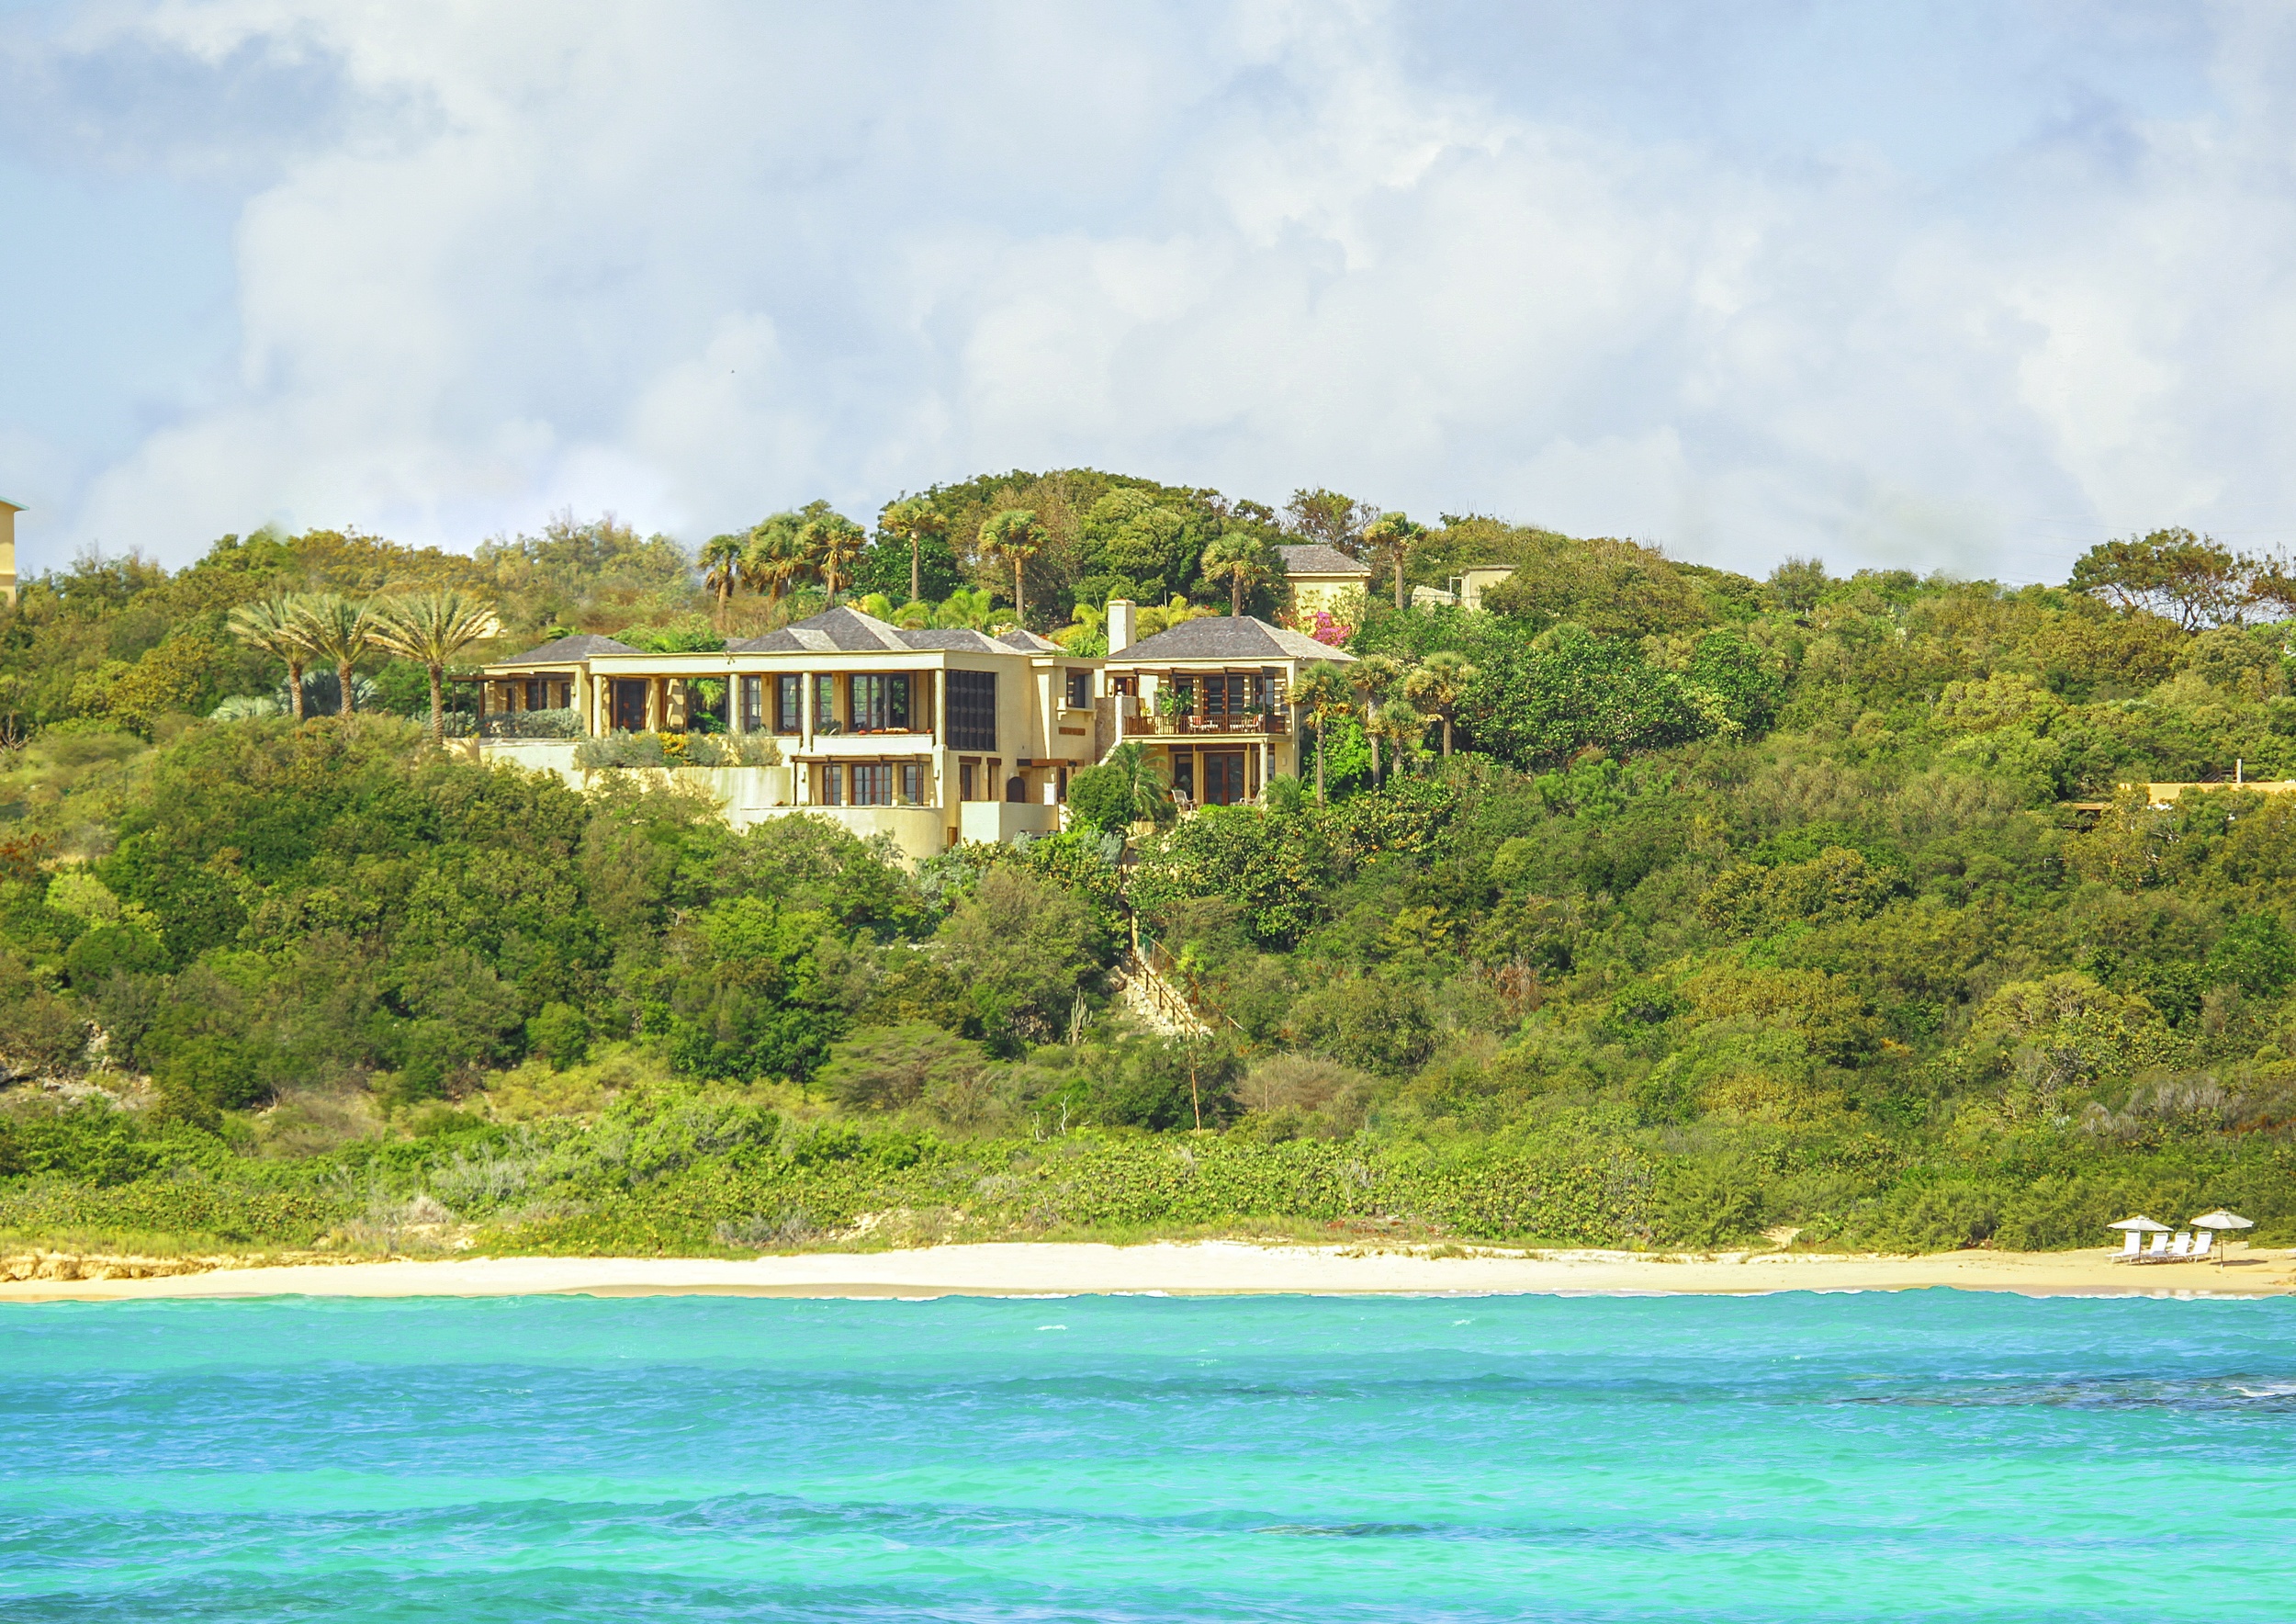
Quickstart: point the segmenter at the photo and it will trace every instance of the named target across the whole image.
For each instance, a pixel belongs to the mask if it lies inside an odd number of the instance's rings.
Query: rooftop
[[[1282,545],[1274,548],[1289,576],[1313,575],[1368,576],[1368,566],[1331,547],[1322,544]]]
[[[1060,652],[1058,646],[1026,631],[1017,629],[996,638],[973,628],[903,629],[848,606],[840,606],[756,638],[728,643],[729,653],[857,653],[907,650],[981,652],[999,654]]]
[[[595,655],[639,652],[629,646],[602,636],[584,633],[562,637],[535,648],[507,660],[495,662],[504,664],[553,663],[581,661]]]
[[[1355,657],[1301,634],[1279,628],[1255,617],[1206,616],[1190,620],[1128,646],[1111,659],[1123,662],[1161,660],[1221,660],[1258,661],[1271,660],[1324,660],[1351,663]]]

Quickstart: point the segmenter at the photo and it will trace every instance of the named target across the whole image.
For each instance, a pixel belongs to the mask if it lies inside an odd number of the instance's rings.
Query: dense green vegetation
[[[575,625],[639,638],[709,637],[715,621],[769,612],[764,593],[705,582],[670,543],[572,523],[463,558],[331,536],[230,539],[183,572],[96,559],[36,583],[0,625],[0,1227],[22,1235],[242,1243],[715,1249],[857,1236],[1365,1229],[1561,1243],[1710,1246],[1796,1230],[1801,1246],[2096,1245],[2105,1219],[2232,1205],[2274,1240],[2296,1232],[2296,799],[2228,783],[2296,776],[2296,716],[2278,572],[2177,533],[2097,549],[2064,589],[1780,568],[1766,582],[1675,564],[1647,549],[1463,519],[1388,543],[1415,582],[1492,560],[1524,566],[1483,611],[1369,608],[1324,723],[1325,795],[1279,781],[1265,806],[1165,819],[1135,761],[1078,784],[1078,829],[1025,848],[967,848],[914,871],[830,827],[794,818],[736,835],[694,798],[616,779],[587,796],[428,743],[426,673],[377,655],[360,671],[384,715],[194,720],[281,677],[228,635],[231,610],[265,592],[438,585],[487,593],[518,638]],[[1099,475],[1010,476],[929,493],[948,595],[1012,585],[1012,557],[975,557],[969,536],[1002,513],[1035,513],[1023,586],[1054,617],[1104,591],[1203,592],[1196,560],[1235,534],[1357,537],[1378,515],[1330,492],[1301,492],[1287,513]],[[1133,1026],[1110,990],[1137,924],[1211,1018],[1212,1039],[1171,1042]],[[854,555],[858,588],[896,553],[905,599],[910,543],[895,524]],[[2223,781],[2163,810],[2122,783]]]

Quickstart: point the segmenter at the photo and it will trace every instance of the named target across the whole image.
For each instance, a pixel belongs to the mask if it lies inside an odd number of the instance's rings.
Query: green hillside
[[[2296,798],[2226,784],[2157,808],[2121,784],[2296,778],[2285,581],[2178,532],[2096,549],[2064,587],[2009,588],[1784,562],[1765,581],[1677,564],[1645,547],[1454,517],[1406,546],[1406,581],[1436,583],[1470,563],[1519,566],[1482,611],[1371,607],[1349,644],[1385,688],[1376,730],[1334,714],[1322,738],[1327,802],[1284,780],[1263,808],[1211,808],[1133,842],[1087,829],[1019,850],[967,848],[914,872],[830,828],[793,819],[735,835],[692,798],[621,784],[588,796],[431,747],[422,668],[368,659],[351,717],[272,716],[283,672],[230,635],[230,610],[267,591],[457,585],[499,603],[511,645],[564,627],[703,641],[817,607],[816,588],[710,590],[674,543],[570,521],[461,557],[332,533],[228,538],[186,570],[96,558],[32,582],[0,623],[0,1232],[100,1244],[699,1250],[985,1235],[1367,1232],[1639,1246],[1717,1246],[1763,1235],[1827,1248],[2094,1246],[2108,1218],[2234,1206],[2269,1240],[2296,1236]],[[1049,537],[1026,562],[1030,618],[1054,627],[1113,591],[1226,603],[1201,558],[1221,537],[1351,540],[1375,514],[1331,492],[1300,492],[1288,511],[1078,470],[999,476],[938,490],[928,595],[1010,592],[1011,567],[974,546],[985,519],[1026,503]],[[1110,998],[1110,975],[1136,921],[1196,992],[1218,1035],[1183,1043],[1136,1028]],[[909,545],[880,536],[861,555],[856,587],[906,596]]]

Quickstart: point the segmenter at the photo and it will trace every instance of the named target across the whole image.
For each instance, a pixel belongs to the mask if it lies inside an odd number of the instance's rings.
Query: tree
[[[716,597],[719,624],[722,629],[731,594],[741,574],[748,539],[745,535],[728,533],[713,536],[701,547],[699,561],[704,581]]]
[[[1379,741],[1382,735],[1368,725],[1371,715],[1382,702],[1392,696],[1404,679],[1409,668],[1403,660],[1392,654],[1377,652],[1365,655],[1347,670],[1347,680],[1366,708],[1366,735],[1371,750],[1371,770],[1375,783],[1380,777]]]
[[[1050,1040],[1068,1016],[1084,980],[1095,968],[1091,955],[1092,926],[1083,905],[1068,890],[1002,863],[987,872],[971,895],[961,899],[938,931],[942,953],[963,985],[992,1043],[1007,1054],[1025,1052],[1027,1045]]]
[[[1823,560],[1790,556],[1773,570],[1769,579],[1772,595],[1780,607],[1797,616],[1806,615],[1815,608],[1830,582]]]
[[[2252,596],[2252,577],[2274,572],[2259,570],[2257,563],[2186,528],[2156,530],[2141,538],[2108,541],[2093,547],[2076,563],[2068,583],[2074,589],[2131,611],[2144,611],[2162,615],[2188,632],[2240,621]]]
[[[1104,762],[1071,775],[1068,804],[1073,817],[1082,825],[1103,830],[1120,830],[1136,822],[1149,821],[1160,828],[1167,826],[1178,816],[1169,786],[1160,768],[1142,744],[1135,740],[1118,745]]]
[[[433,740],[444,740],[443,680],[445,668],[468,647],[496,635],[499,624],[495,607],[452,589],[440,588],[379,604],[373,615],[372,640],[385,648],[424,666],[428,678]]]
[[[1333,661],[1318,661],[1306,668],[1291,687],[1290,699],[1294,705],[1311,713],[1316,729],[1316,793],[1319,805],[1325,801],[1325,738],[1329,718],[1352,712],[1354,702],[1353,687],[1344,668]]]
[[[835,602],[843,564],[860,551],[866,542],[865,533],[851,521],[833,513],[827,513],[808,521],[798,533],[797,541],[802,556],[821,574],[830,602]]]
[[[1401,772],[1407,758],[1424,738],[1431,718],[1402,700],[1391,700],[1374,708],[1367,717],[1367,731],[1375,739],[1385,739],[1390,746],[1391,771]]]
[[[944,534],[947,523],[936,508],[921,498],[906,498],[889,506],[880,516],[879,528],[881,535],[906,543],[910,552],[910,602],[921,602],[921,547],[926,538]]]
[[[1431,706],[1442,723],[1442,754],[1447,758],[1452,752],[1454,718],[1458,707],[1478,671],[1463,653],[1446,648],[1431,653],[1422,664],[1405,676],[1402,692],[1407,699]]]
[[[303,670],[306,661],[317,651],[310,640],[296,595],[275,593],[234,608],[229,618],[230,631],[241,641],[286,663],[292,715],[298,722],[304,718]]]
[[[1225,583],[1231,594],[1231,617],[1241,617],[1243,594],[1272,578],[1271,558],[1259,538],[1247,531],[1231,531],[1215,539],[1202,555],[1201,570],[1207,581]]]
[[[809,565],[799,535],[803,525],[780,521],[793,520],[793,515],[777,515],[751,530],[745,544],[741,568],[743,577],[771,603],[777,603],[805,573]]]
[[[1404,590],[1404,570],[1409,556],[1424,539],[1427,534],[1425,527],[1412,521],[1401,511],[1382,513],[1365,533],[1365,541],[1391,559],[1395,582],[1395,606],[1399,611],[1406,607]]]
[[[1292,534],[1312,542],[1320,542],[1353,555],[1358,547],[1365,527],[1378,517],[1378,509],[1340,493],[1322,489],[1295,491],[1285,510],[1285,528]]]
[[[1015,619],[1025,626],[1025,608],[1023,568],[1027,560],[1041,551],[1049,536],[1032,510],[1008,509],[996,513],[984,524],[979,536],[983,550],[1010,561],[1014,570]]]
[[[347,716],[354,712],[354,667],[373,644],[376,624],[369,604],[332,593],[307,595],[298,601],[299,623],[313,652],[333,663],[339,684],[339,715]]]

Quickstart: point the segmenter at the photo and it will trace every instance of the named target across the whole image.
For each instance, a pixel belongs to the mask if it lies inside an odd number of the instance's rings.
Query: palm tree
[[[805,560],[821,574],[830,603],[834,603],[838,588],[842,562],[858,553],[866,542],[865,533],[853,522],[831,512],[808,521],[797,533],[797,543]]]
[[[990,623],[994,612],[992,593],[985,588],[959,588],[952,591],[949,598],[933,611],[930,621],[934,626],[946,629],[963,628],[985,630]]]
[[[1380,703],[1390,696],[1404,678],[1407,668],[1399,657],[1382,653],[1363,655],[1348,672],[1349,682],[1365,705],[1367,739],[1369,746],[1374,783],[1380,778],[1379,733],[1369,726],[1370,717]]]
[[[980,545],[985,551],[1011,560],[1014,572],[1016,620],[1025,627],[1025,607],[1023,570],[1026,560],[1040,552],[1050,536],[1031,510],[1009,509],[998,513],[985,523],[980,533]]]
[[[1365,541],[1391,556],[1395,580],[1395,606],[1399,611],[1406,607],[1404,593],[1404,570],[1408,554],[1423,542],[1427,533],[1425,527],[1412,522],[1401,510],[1383,513],[1365,533]]]
[[[1177,810],[1165,769],[1140,741],[1134,740],[1122,743],[1110,751],[1101,766],[1120,773],[1129,795],[1133,821],[1150,821],[1161,829],[1177,820]]]
[[[1423,739],[1431,719],[1402,700],[1393,700],[1378,706],[1367,718],[1367,729],[1375,739],[1384,738],[1390,742],[1392,770],[1399,773],[1402,770],[1408,754]]]
[[[383,648],[426,667],[429,682],[433,741],[444,741],[443,672],[468,647],[499,634],[499,622],[495,607],[450,588],[433,588],[413,595],[377,605],[372,616],[371,640]]]
[[[1454,716],[1468,687],[1480,673],[1462,653],[1446,649],[1434,652],[1403,680],[1404,697],[1431,705],[1442,722],[1442,753],[1446,758],[1452,753]]]
[[[711,537],[700,550],[699,560],[705,584],[717,597],[717,622],[722,630],[731,594],[742,573],[748,541],[747,536],[728,533]]]
[[[798,526],[779,522],[779,515],[752,529],[746,542],[740,569],[743,577],[753,589],[765,594],[769,604],[776,604],[807,570],[806,558],[798,542]]]
[[[299,623],[313,652],[333,662],[339,681],[339,716],[348,716],[354,712],[353,668],[374,641],[375,622],[369,604],[332,593],[304,595],[298,602]]]
[[[1201,570],[1207,581],[1224,581],[1231,594],[1231,617],[1241,617],[1241,602],[1244,592],[1268,579],[1271,573],[1269,557],[1260,539],[1247,531],[1235,531],[1216,537],[1201,557]]]
[[[947,523],[938,511],[922,498],[905,498],[889,506],[880,516],[879,534],[906,542],[911,553],[910,603],[921,601],[921,543],[926,537],[942,535]]]
[[[1334,661],[1318,661],[1307,667],[1290,687],[1290,702],[1312,714],[1316,733],[1315,788],[1319,806],[1325,800],[1325,737],[1330,718],[1353,712],[1353,691],[1345,670]]]
[[[287,667],[291,713],[298,722],[304,718],[303,671],[306,661],[315,651],[303,624],[298,599],[292,594],[276,593],[239,606],[231,613],[228,625],[232,635],[251,647],[282,660]]]

